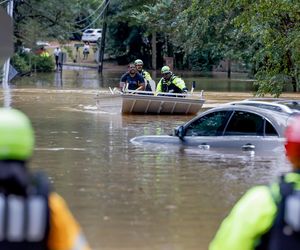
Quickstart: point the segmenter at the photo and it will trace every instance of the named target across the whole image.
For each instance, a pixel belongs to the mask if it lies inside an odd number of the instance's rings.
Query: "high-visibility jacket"
[[[49,57],[50,56],[48,52],[47,51],[43,51],[40,55],[42,57]]]
[[[215,236],[209,246],[209,250],[254,250],[261,244],[264,237],[263,236],[267,234],[273,226],[273,225],[278,213],[278,209],[277,205],[280,203],[281,199],[279,182],[275,182],[270,187],[264,186],[258,186],[250,189],[236,204],[231,211],[229,215],[225,218]],[[286,183],[293,183],[293,187],[298,190],[300,190],[300,174],[295,172],[286,174],[283,178]],[[296,249],[300,249],[299,245]]]
[[[152,80],[150,73],[144,70],[140,71],[142,72],[138,72],[143,76],[144,79],[148,81],[151,80]]]
[[[149,81],[153,80],[152,79],[150,73],[144,70],[140,71],[142,72],[139,72],[143,77],[145,80],[146,85],[145,90],[148,91],[152,91],[152,89],[149,83]]]
[[[181,78],[174,75],[171,75],[170,79],[166,80],[163,78],[161,78],[157,85],[156,92],[168,92],[172,91],[174,93],[182,93],[187,90],[185,83]]]

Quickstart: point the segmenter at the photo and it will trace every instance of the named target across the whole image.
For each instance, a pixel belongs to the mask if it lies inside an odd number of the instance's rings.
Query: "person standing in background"
[[[61,49],[58,47],[56,47],[53,52],[55,59],[56,70],[60,69],[59,68],[59,54],[61,53]]]
[[[83,60],[87,60],[88,58],[88,56],[90,52],[89,51],[90,47],[88,42],[87,41],[84,45],[83,50]]]

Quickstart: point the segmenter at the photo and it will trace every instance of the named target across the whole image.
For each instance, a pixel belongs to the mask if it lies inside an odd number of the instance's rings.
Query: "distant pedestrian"
[[[87,60],[88,59],[89,51],[90,47],[88,42],[87,41],[84,45],[83,50],[83,60]]]
[[[59,54],[61,53],[61,49],[58,47],[56,48],[55,48],[53,52],[55,59],[56,68],[58,71],[59,67]]]

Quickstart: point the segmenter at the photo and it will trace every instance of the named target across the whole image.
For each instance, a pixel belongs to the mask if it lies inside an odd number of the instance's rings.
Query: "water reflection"
[[[122,115],[116,111],[116,102],[111,100],[105,109],[98,109],[94,96],[101,80],[106,87],[114,78],[107,79],[105,73],[102,79],[84,72],[68,72],[64,69],[62,89],[56,89],[55,76],[51,75],[52,80],[43,75],[39,79],[41,87],[37,88],[37,78],[29,78],[17,82],[12,92],[12,106],[21,109],[32,119],[36,134],[36,150],[30,166],[34,169],[42,169],[47,171],[56,190],[65,197],[74,213],[82,225],[93,248],[105,250],[132,249],[152,250],[173,249],[184,250],[207,249],[208,244],[221,220],[244,191],[253,185],[268,183],[277,173],[289,169],[284,157],[271,156],[265,159],[252,154],[230,155],[212,151],[158,146],[152,147],[142,147],[131,144],[130,139],[138,135],[147,134],[170,134],[173,128],[192,118],[188,116],[162,116]],[[236,96],[225,93],[220,97],[227,98],[241,99],[240,93]],[[82,80],[83,75],[89,79]]]
[[[14,81],[19,86],[34,86],[44,88],[55,88],[55,87],[67,89],[73,88],[88,89],[95,89],[112,87],[118,87],[119,82],[121,75],[126,71],[126,66],[122,72],[122,70],[116,71],[104,71],[102,75],[99,75],[96,68],[81,68],[69,66],[64,66],[64,70],[62,72],[33,74],[30,78],[20,78]],[[194,74],[181,72],[183,73],[178,72],[178,75],[182,76],[186,83],[188,88],[192,89],[192,82],[195,81],[196,85],[195,91],[205,90],[206,91],[224,91],[237,92],[254,91],[253,82],[247,78],[247,74],[239,74],[233,75],[232,79],[228,79],[225,77],[225,73],[220,73],[208,76]],[[153,76],[158,75],[154,78],[157,84],[161,75],[151,72]]]

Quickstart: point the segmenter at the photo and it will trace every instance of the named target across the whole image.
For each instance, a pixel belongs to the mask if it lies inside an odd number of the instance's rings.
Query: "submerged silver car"
[[[216,149],[220,148],[227,149],[231,149],[237,151],[272,151],[283,150],[284,140],[284,132],[288,122],[293,114],[286,112],[282,112],[256,107],[244,105],[231,105],[230,104],[208,110],[200,114],[188,122],[180,126],[175,129],[173,135],[161,135],[139,136],[130,140],[135,144],[161,144],[187,146],[197,147],[203,149]]]

